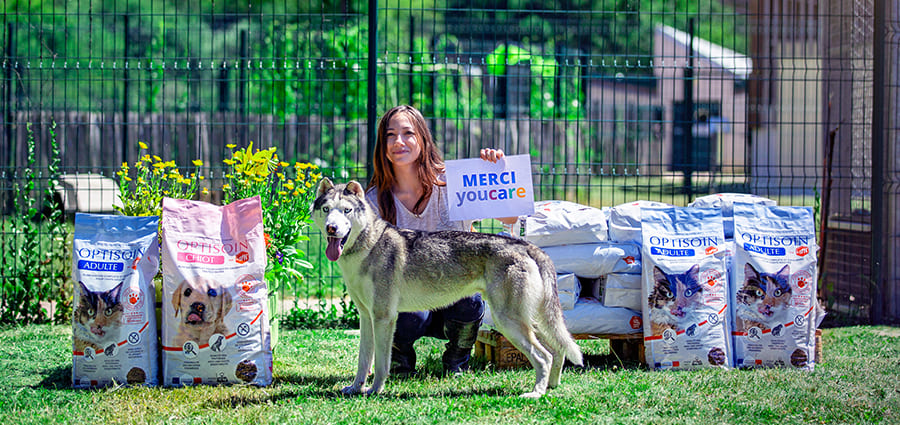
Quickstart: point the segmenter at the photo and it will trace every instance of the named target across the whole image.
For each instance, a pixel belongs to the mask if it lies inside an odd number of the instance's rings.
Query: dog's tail
[[[530,255],[538,265],[541,277],[544,283],[543,306],[543,314],[539,315],[545,320],[538,321],[542,332],[545,336],[546,343],[552,344],[560,351],[574,364],[578,366],[583,366],[583,357],[580,349],[565,325],[558,296],[557,285],[557,276],[554,265],[546,253],[532,245],[529,250]]]

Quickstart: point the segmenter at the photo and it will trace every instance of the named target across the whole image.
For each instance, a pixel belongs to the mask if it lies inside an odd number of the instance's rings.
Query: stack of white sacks
[[[599,209],[565,201],[541,201],[535,203],[535,213],[520,220],[524,228],[513,232],[543,249],[554,263],[558,276],[557,285],[567,329],[574,334],[629,334],[642,332],[640,305],[640,246],[632,242],[615,242],[610,240],[609,224],[610,212],[608,208]],[[610,275],[615,283],[625,280],[627,286],[633,280],[637,292],[618,293],[609,299],[609,304],[601,302],[602,284],[609,281]],[[490,325],[490,316],[485,314],[486,324]],[[581,293],[594,295],[582,298]],[[638,230],[640,229],[638,209]]]

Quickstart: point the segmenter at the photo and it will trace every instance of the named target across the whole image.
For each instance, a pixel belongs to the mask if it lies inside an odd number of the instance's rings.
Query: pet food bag
[[[744,368],[759,367],[780,367],[813,370],[815,365],[815,331],[817,324],[817,249],[813,211],[805,207],[782,207],[734,203],[735,231],[735,246],[732,289],[734,356],[736,367]]]
[[[272,358],[266,283],[264,279],[266,252],[262,213],[259,196],[237,201],[222,207],[203,202],[168,198],[163,200],[162,233],[163,308],[162,351],[163,384],[167,386],[246,383],[263,386],[272,382]]]
[[[720,209],[670,207],[666,208],[643,208],[642,213],[643,260],[642,288],[645,352],[647,364],[656,369],[693,369],[713,367],[729,368],[731,364],[727,314],[728,290],[724,258],[724,239]]]
[[[634,202],[621,204],[610,208],[608,227],[610,240],[616,242],[627,242],[639,245],[642,243],[641,230],[641,209],[651,207],[669,207],[672,205],[654,201],[639,200]]]
[[[540,247],[597,242],[608,240],[607,219],[608,215],[607,211],[566,201],[543,201],[535,203],[535,210],[534,214],[525,218],[524,239]]]
[[[144,385],[158,385],[158,359],[154,277],[159,269],[159,248],[157,239],[158,217],[128,217],[108,215],[76,213],[74,230],[72,276],[74,283],[73,328],[73,358],[72,383],[74,388],[86,388],[119,384]]]
[[[578,298],[581,292],[581,285],[580,281],[575,274],[570,273],[566,274],[557,274],[557,288],[560,304],[563,310],[571,310]]]
[[[541,249],[550,257],[558,273],[573,273],[580,277],[595,279],[611,273],[628,273],[637,274],[641,273],[640,250],[639,245],[628,243],[597,242],[592,244],[580,244],[545,247]]]
[[[602,290],[602,301],[605,306],[612,307],[623,307],[638,311],[642,311],[641,292],[641,274],[629,274],[613,273],[606,276]]]
[[[775,206],[777,201],[755,195],[742,193],[718,193],[699,197],[689,204],[690,207],[713,208],[722,208],[724,234],[727,239],[733,238],[734,231],[733,208],[733,204],[737,202],[770,206]]]

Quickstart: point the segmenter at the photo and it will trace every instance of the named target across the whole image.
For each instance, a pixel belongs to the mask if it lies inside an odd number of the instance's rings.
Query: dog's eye
[[[213,297],[217,296],[217,292],[216,289],[213,288],[209,289],[208,292],[207,292],[209,296]]]
[[[188,297],[191,295],[192,291],[191,287],[184,290],[183,296]]]
[[[352,208],[344,208],[344,213],[350,213],[352,210]]]
[[[325,206],[321,208],[324,213],[328,213],[330,209],[329,207]]]

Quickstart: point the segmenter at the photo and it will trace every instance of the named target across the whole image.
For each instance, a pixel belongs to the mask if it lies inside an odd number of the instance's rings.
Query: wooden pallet
[[[475,346],[474,357],[491,363],[498,369],[509,369],[527,367],[531,367],[530,363],[524,355],[520,352],[500,333],[495,330],[480,330]],[[577,340],[606,339],[610,340],[610,348],[613,353],[623,360],[632,360],[644,363],[644,347],[641,334],[622,335],[616,334],[574,334],[573,337]]]
[[[524,355],[520,352],[500,333],[495,330],[480,330],[475,346],[474,357],[493,364],[498,369],[509,369],[527,367],[531,367],[530,363]],[[621,359],[626,360],[636,361],[645,366],[646,362],[642,333],[625,335],[617,334],[574,334],[573,337],[577,340],[609,339],[611,352]],[[815,337],[815,358],[817,364],[822,364],[824,360],[822,353],[822,330],[816,330]]]

